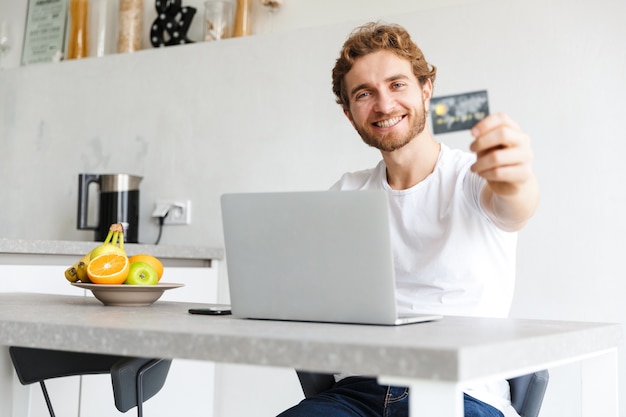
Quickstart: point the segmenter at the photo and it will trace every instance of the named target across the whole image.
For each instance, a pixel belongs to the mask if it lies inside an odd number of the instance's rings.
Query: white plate
[[[124,285],[98,284],[75,282],[77,283],[70,283],[74,286],[90,290],[97,299],[107,306],[149,306],[161,297],[165,290],[182,287],[185,284],[161,283],[154,285]]]

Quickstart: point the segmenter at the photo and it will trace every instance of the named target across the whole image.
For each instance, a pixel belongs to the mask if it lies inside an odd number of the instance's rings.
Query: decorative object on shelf
[[[233,37],[247,36],[251,34],[251,8],[252,0],[237,0],[234,26]]]
[[[278,10],[281,6],[283,2],[282,0],[261,0],[262,5],[268,8],[270,12],[274,12]]]
[[[29,0],[26,27],[24,34],[25,39],[22,54],[22,64],[25,65],[36,63],[51,62],[61,59],[64,50],[64,46],[66,29],[66,20],[68,4],[67,0],[48,0],[44,1],[36,0]]]
[[[204,26],[204,40],[207,41],[221,40],[222,39],[232,37],[234,18],[234,2],[230,0],[208,0],[203,4],[205,5]]]
[[[119,28],[117,48],[117,52],[133,52],[141,49],[141,42],[143,23],[143,0],[120,0],[119,5]]]
[[[109,0],[89,0],[89,26],[88,30],[89,52],[89,57],[102,57],[114,53],[116,50],[117,34],[115,30],[118,16],[118,8],[117,1]]]
[[[67,52],[65,58],[68,59],[78,59],[88,57],[89,52],[87,36],[88,27],[89,5],[88,0],[70,0],[69,5],[69,19],[70,25],[69,38],[67,44]]]
[[[152,25],[150,37],[152,46],[160,47],[192,43],[194,42],[186,36],[196,11],[194,7],[182,6],[182,0],[155,0],[155,6],[157,13],[157,17]]]

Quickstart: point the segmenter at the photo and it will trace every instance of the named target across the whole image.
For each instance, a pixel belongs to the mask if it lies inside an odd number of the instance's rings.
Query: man
[[[509,311],[514,287],[516,234],[534,213],[539,200],[538,186],[531,168],[532,153],[528,136],[505,114],[494,114],[482,120],[471,131],[474,140],[470,147],[471,153],[451,149],[435,140],[425,126],[437,68],[427,63],[421,51],[401,26],[370,23],[355,30],[345,43],[332,73],[334,93],[345,114],[365,143],[378,149],[383,159],[374,169],[345,174],[332,188],[338,190],[384,189],[389,195],[398,305],[400,312],[423,312],[453,315],[506,317]],[[408,416],[408,392],[404,388],[379,386],[375,379],[356,376],[336,375],[337,383],[333,388],[284,412],[281,417]],[[464,403],[466,417],[510,417],[518,415],[510,405],[508,383],[503,379],[465,388]]]

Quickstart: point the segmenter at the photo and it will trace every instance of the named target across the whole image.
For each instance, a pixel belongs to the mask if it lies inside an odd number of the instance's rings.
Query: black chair
[[[511,392],[511,403],[521,417],[537,417],[539,413],[547,386],[549,378],[549,374],[547,370],[543,370],[531,374],[511,379],[509,381]],[[332,374],[301,371],[296,371],[305,396],[307,398],[332,387],[335,382],[334,376]]]
[[[56,417],[44,381],[52,378],[92,374],[103,374],[110,373],[116,408],[121,412],[125,412],[136,406],[138,417],[143,417],[143,403],[160,391],[164,384],[171,364],[171,359],[151,359],[87,353],[61,351],[20,347],[10,347],[9,352],[19,380],[25,386],[39,381],[51,417]]]
[[[511,393],[511,403],[521,417],[538,417],[549,380],[549,374],[547,370],[542,370],[530,374],[510,379],[509,382]]]

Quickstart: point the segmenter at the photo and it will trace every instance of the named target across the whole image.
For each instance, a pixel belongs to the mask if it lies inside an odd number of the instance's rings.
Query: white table
[[[14,399],[12,392],[13,372],[6,346],[10,345],[124,355],[192,359],[231,363],[289,367],[313,371],[339,371],[378,376],[380,382],[408,386],[412,389],[410,408],[412,416],[463,417],[461,389],[465,383],[493,377],[507,378],[574,361],[582,362],[582,404],[584,417],[618,417],[617,370],[617,348],[622,342],[622,326],[615,324],[447,317],[439,321],[396,327],[248,320],[224,317],[189,315],[186,310],[195,304],[158,302],[149,307],[106,307],[94,298],[36,294],[8,293],[0,295],[0,345],[5,347],[0,355],[0,416],[10,416]]]

